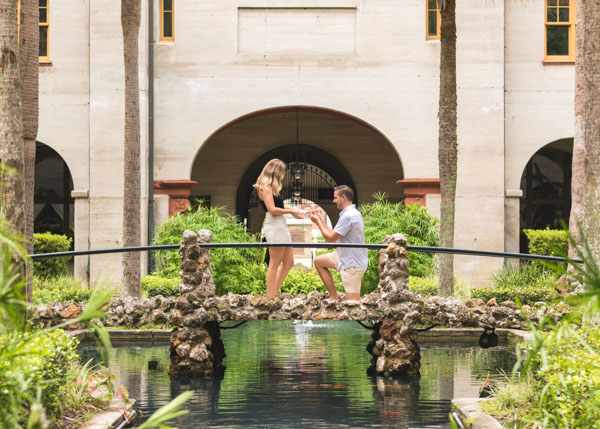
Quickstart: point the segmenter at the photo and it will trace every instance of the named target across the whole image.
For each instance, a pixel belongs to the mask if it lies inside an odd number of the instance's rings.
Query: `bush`
[[[179,295],[179,289],[180,281],[179,277],[175,278],[166,278],[153,274],[141,277],[141,285],[142,289],[148,298],[150,298],[159,295],[166,297]]]
[[[410,290],[423,296],[432,296],[437,295],[438,279],[435,277],[423,277],[409,276],[408,286]]]
[[[528,240],[528,252],[532,254],[565,257],[568,253],[568,231],[564,230],[552,230],[548,229],[542,230],[525,229],[523,230]],[[533,261],[531,264],[543,267],[548,271],[554,271],[548,267],[548,263],[540,261]],[[566,263],[559,263],[558,265],[564,270],[566,267]]]
[[[236,216],[226,214],[224,208],[220,207],[208,208],[200,206],[195,210],[190,209],[172,217],[158,228],[157,235],[154,243],[158,245],[180,243],[184,231],[188,229],[196,232],[201,229],[208,229],[213,233],[213,242],[257,242],[257,237],[245,231],[244,226]],[[240,293],[250,293],[259,286],[260,282],[264,282],[266,273],[263,263],[264,250],[260,249],[241,248],[211,249],[211,267],[217,295],[222,295],[229,292]],[[156,253],[157,267],[156,274],[161,277],[170,278],[178,278],[179,274],[180,259],[177,251],[162,251]]]
[[[76,347],[78,343],[77,339],[69,336],[62,330],[55,330],[31,337],[27,342],[20,341],[19,336],[28,336],[28,333],[18,333],[8,334],[0,338],[0,380],[14,381],[10,384],[3,384],[0,390],[0,403],[6,406],[16,398],[21,398],[28,403],[36,397],[38,385],[41,390],[41,400],[46,410],[59,410],[60,401],[59,389],[64,383],[65,372],[77,361]],[[19,350],[14,350],[10,345],[19,343],[23,345]],[[22,374],[25,378],[21,380],[15,379],[14,374]],[[21,419],[29,410],[23,407]],[[20,405],[25,407],[25,403]]]
[[[523,230],[528,240],[528,249],[530,254],[546,255],[551,256],[565,256],[568,252],[568,231],[564,230],[552,230],[548,229],[542,230],[525,229]]]
[[[559,298],[559,294],[553,287],[543,286],[527,286],[523,287],[511,286],[476,289],[471,289],[471,298],[480,298],[486,302],[495,297],[498,303],[508,300],[514,301],[518,300],[522,305],[532,305],[539,301],[544,301],[546,302],[555,300]]]
[[[282,288],[282,292],[287,292],[293,295],[311,292],[309,291],[317,290],[322,293],[326,293],[326,289],[318,273],[313,269],[301,269],[293,268],[289,273],[284,282]],[[332,274],[334,279],[334,283],[337,291],[344,292],[340,274],[332,270]]]
[[[87,302],[93,291],[88,286],[85,280],[68,276],[42,278],[35,276],[33,283],[33,299],[35,303],[67,302],[71,301],[76,302]]]
[[[402,203],[390,203],[386,198],[385,194],[374,194],[375,202],[361,205],[360,210],[363,215],[365,227],[365,238],[367,243],[381,243],[387,234],[400,233],[406,236],[408,245],[425,246],[439,246],[439,233],[438,220],[429,214],[426,208],[417,204],[406,206]],[[410,264],[409,269],[411,276],[425,277],[430,274],[434,265],[434,257],[432,253],[416,252],[409,252],[408,256]],[[369,293],[376,289],[379,281],[378,264],[378,251],[369,251],[369,265],[362,282],[362,294]]]
[[[539,301],[552,301],[560,297],[555,288],[555,280],[556,276],[551,269],[537,263],[521,263],[518,267],[511,264],[506,265],[499,271],[491,276],[495,287],[490,288],[476,289],[471,290],[471,297],[476,298],[480,298],[487,302],[490,298],[495,298],[499,303],[506,300],[510,300],[514,301],[518,299],[522,304],[531,305]]]
[[[65,252],[71,249],[72,238],[62,235],[58,235],[47,232],[48,233],[38,233],[34,234],[34,253],[38,254],[42,253]],[[51,258],[34,261],[34,274],[39,277],[46,278],[64,276],[68,274],[68,263],[71,258],[66,257],[62,258]]]
[[[437,276],[419,277],[413,276],[409,276],[409,281],[408,286],[411,291],[418,293],[424,297],[437,295],[438,291],[438,282],[439,280]],[[466,299],[470,297],[470,288],[469,284],[454,277],[454,297],[461,299]]]

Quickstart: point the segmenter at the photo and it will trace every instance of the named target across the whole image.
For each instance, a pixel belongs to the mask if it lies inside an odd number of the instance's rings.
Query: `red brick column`
[[[403,186],[405,201],[405,205],[416,203],[426,207],[426,196],[432,194],[440,194],[440,179],[430,178],[432,179],[406,179],[398,180],[397,183]]]
[[[169,195],[169,216],[172,216],[185,210],[190,205],[189,198],[191,194],[191,188],[198,182],[190,180],[161,180],[157,181],[154,181],[154,194],[164,194]]]

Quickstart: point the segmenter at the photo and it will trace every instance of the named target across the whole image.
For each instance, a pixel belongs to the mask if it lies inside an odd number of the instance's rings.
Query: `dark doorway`
[[[528,248],[523,229],[562,229],[561,220],[568,224],[571,205],[571,186],[572,154],[566,150],[549,145],[534,154],[527,165],[521,179],[521,187],[523,194],[520,203],[520,252],[527,252]]]
[[[315,146],[300,144],[299,148],[307,165],[307,170],[303,182],[302,198],[313,203],[320,205],[327,213],[334,223],[337,218],[333,204],[333,188],[338,185],[345,184],[355,190],[354,202],[359,203],[359,197],[356,193],[356,188],[350,175],[340,162],[333,156],[326,151]],[[255,232],[256,225],[260,225],[264,216],[256,191],[252,187],[266,163],[273,158],[279,158],[287,164],[294,160],[296,144],[289,144],[274,148],[264,153],[252,163],[243,176],[238,189],[236,203],[238,216],[246,222],[250,231]],[[287,169],[281,194],[285,201],[293,198],[293,181]],[[253,213],[260,218],[260,222],[253,218]]]
[[[50,232],[54,234],[62,234],[74,238],[74,201],[70,194],[73,189],[73,181],[69,170],[63,158],[54,150],[45,144],[36,142],[35,184],[34,199],[35,209],[34,232]]]

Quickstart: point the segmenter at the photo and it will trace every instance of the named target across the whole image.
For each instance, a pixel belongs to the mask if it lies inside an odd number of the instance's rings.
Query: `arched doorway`
[[[303,189],[301,197],[303,201],[309,201],[322,207],[335,224],[338,216],[333,201],[333,188],[338,185],[345,184],[356,190],[354,182],[348,172],[338,160],[326,151],[314,146],[302,144],[297,146],[307,166],[303,179]],[[262,169],[268,161],[274,158],[278,158],[288,164],[295,159],[296,144],[289,144],[274,148],[264,153],[255,160],[246,171],[239,184],[236,202],[238,217],[245,219],[250,232],[259,232],[265,214],[260,204],[256,191],[252,186],[256,181]],[[293,179],[288,168],[281,193],[284,200],[293,199]],[[359,202],[358,194],[355,194],[355,203]]]
[[[527,252],[527,240],[522,229],[561,229],[561,220],[568,224],[571,206],[572,139],[565,139],[547,145],[534,154],[527,164],[521,178],[521,188],[523,192],[520,202],[520,252]]]
[[[74,199],[70,196],[73,189],[73,180],[68,167],[63,158],[52,148],[42,143],[36,142],[36,157],[34,187],[34,232],[50,232],[54,234],[63,234],[69,237],[74,238]]]
[[[310,175],[316,183],[311,188],[311,195],[306,198],[324,207],[334,224],[337,219],[337,210],[330,204],[332,200],[332,187],[338,184],[346,184],[353,187],[359,203],[370,202],[374,193],[384,192],[392,202],[403,200],[403,189],[396,181],[404,178],[402,163],[392,143],[376,129],[360,119],[334,110],[304,106],[287,106],[251,113],[233,120],[217,131],[201,145],[193,162],[189,178],[196,183],[191,189],[191,199],[200,198],[214,206],[221,206],[245,219],[257,201],[252,199],[252,185],[267,161],[276,157],[289,163],[295,145],[299,145],[311,170]],[[251,220],[250,230],[256,230],[255,223],[257,217],[250,214]]]

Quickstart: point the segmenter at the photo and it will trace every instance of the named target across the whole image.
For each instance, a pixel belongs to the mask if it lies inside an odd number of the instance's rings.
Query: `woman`
[[[290,214],[299,219],[303,218],[305,214],[303,210],[285,206],[283,199],[280,195],[286,167],[283,161],[277,159],[273,159],[266,164],[253,187],[257,190],[262,205],[266,212],[264,231],[267,243],[284,243],[291,242],[291,237],[286,226],[285,214]],[[294,264],[292,247],[269,247],[269,261],[266,279],[267,287],[267,296],[276,297],[288,273]]]

